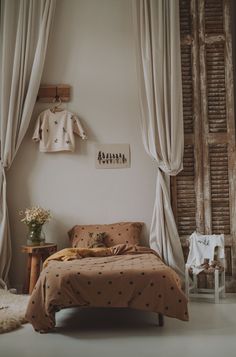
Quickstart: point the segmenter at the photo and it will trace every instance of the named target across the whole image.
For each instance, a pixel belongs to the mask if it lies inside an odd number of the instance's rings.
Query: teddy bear
[[[106,247],[106,244],[104,242],[104,238],[106,237],[106,233],[104,232],[100,232],[102,233],[89,233],[88,246],[88,248],[102,248]]]

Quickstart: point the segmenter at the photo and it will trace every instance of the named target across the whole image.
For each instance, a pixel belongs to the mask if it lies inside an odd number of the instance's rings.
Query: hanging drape
[[[11,245],[7,206],[6,199],[6,170],[9,169],[29,125],[39,87],[42,74],[48,40],[50,30],[56,5],[56,0],[1,0],[0,27],[0,142],[1,146],[0,157],[0,261],[0,278],[6,282],[9,270],[11,258]]]
[[[158,251],[166,263],[182,276],[184,271],[184,260],[180,241],[171,206],[170,189],[170,176],[176,175],[182,170],[183,150],[184,139],[183,131],[182,95],[181,72],[180,35],[179,22],[179,0],[133,0],[134,31],[136,44],[136,49],[138,80],[141,112],[141,126],[143,142],[147,152],[157,164],[157,175],[155,201],[150,234],[150,247]]]

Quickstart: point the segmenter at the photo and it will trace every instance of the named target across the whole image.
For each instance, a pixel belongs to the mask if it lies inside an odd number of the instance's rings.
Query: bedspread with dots
[[[55,313],[63,308],[78,306],[83,307],[126,307],[159,313],[186,321],[188,320],[187,299],[181,288],[181,282],[179,276],[169,267],[162,262],[157,253],[146,247],[142,247],[122,244],[111,248],[111,254],[102,256],[100,251],[99,256],[78,255],[70,260],[64,260],[58,259],[58,252],[55,261],[52,257],[47,265],[42,271],[29,301],[26,313],[26,318],[38,332],[49,332],[55,325]]]

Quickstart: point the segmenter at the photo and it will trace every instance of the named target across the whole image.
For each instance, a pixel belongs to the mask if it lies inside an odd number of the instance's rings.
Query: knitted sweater
[[[41,152],[73,151],[75,148],[75,144],[74,133],[78,135],[83,139],[87,139],[86,135],[78,118],[76,115],[66,110],[61,111],[53,113],[49,108],[40,114],[37,120],[34,133],[32,139],[37,142],[38,141],[40,142],[39,147]]]

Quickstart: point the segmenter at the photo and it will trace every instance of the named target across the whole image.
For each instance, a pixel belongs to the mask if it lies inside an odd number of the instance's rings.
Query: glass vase
[[[45,235],[43,231],[43,225],[32,223],[33,224],[28,224],[28,230],[29,228],[27,239],[27,245],[43,245],[45,242]]]

